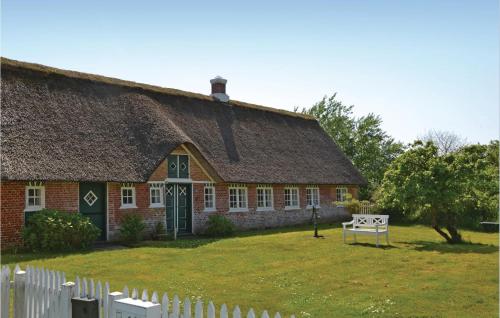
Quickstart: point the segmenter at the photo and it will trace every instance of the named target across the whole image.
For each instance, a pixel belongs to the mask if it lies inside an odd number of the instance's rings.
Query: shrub
[[[233,234],[235,229],[234,224],[227,218],[221,215],[211,215],[208,220],[208,226],[205,232],[205,234],[212,237],[216,237],[229,236]]]
[[[130,213],[125,215],[124,215],[121,221],[120,233],[120,237],[124,242],[133,243],[140,241],[142,238],[145,227],[145,224],[141,215],[134,213]]]
[[[155,240],[165,240],[167,237],[167,235],[165,227],[163,222],[158,222],[156,225],[152,234],[152,239]]]
[[[62,212],[55,210],[44,209],[36,213],[29,218],[28,223],[24,228],[22,233],[25,247],[34,251],[64,251],[89,248],[100,235],[101,230],[91,223],[90,219],[79,213]]]

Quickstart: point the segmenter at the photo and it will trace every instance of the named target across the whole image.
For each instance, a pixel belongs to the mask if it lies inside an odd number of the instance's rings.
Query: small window
[[[307,189],[306,187],[306,192],[307,208],[312,208],[313,206],[318,207],[320,206],[319,187],[309,187]]]
[[[122,186],[121,189],[121,208],[136,208],[136,202],[135,187],[130,185],[126,185],[128,186]]]
[[[168,178],[175,178],[188,179],[190,174],[189,171],[189,159],[188,155],[169,155],[167,158],[168,167],[167,165],[167,172]]]
[[[30,185],[26,186],[26,190],[25,195],[26,199],[25,204],[25,211],[35,211],[42,210],[45,206],[45,190],[44,186],[39,183],[35,185],[30,183]]]
[[[299,189],[295,187],[284,188],[284,191],[285,209],[298,209],[300,208],[299,203]]]
[[[345,187],[337,187],[336,189],[336,193],[337,201],[342,202],[346,200],[347,190],[347,188]]]
[[[272,210],[273,208],[273,191],[272,187],[266,186],[261,186],[257,187],[257,210],[263,211],[268,210]]]
[[[233,185],[229,187],[229,202],[230,212],[241,212],[248,211],[247,198],[247,194],[248,194],[246,186],[237,185]]]
[[[163,194],[164,183],[162,182],[157,182],[153,183],[150,183],[150,207],[164,207],[164,203]]]
[[[207,211],[215,211],[215,189],[214,185],[209,183],[210,184],[205,184],[204,191],[204,210]]]

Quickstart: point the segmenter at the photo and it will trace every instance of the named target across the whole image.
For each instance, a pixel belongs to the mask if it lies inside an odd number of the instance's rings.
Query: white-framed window
[[[336,199],[338,202],[342,202],[346,200],[346,196],[348,192],[346,187],[337,187],[336,190]]]
[[[215,201],[215,187],[213,183],[206,183],[204,187],[204,211],[211,212],[209,211],[214,211],[216,210]]]
[[[260,211],[266,211],[273,210],[273,188],[270,186],[263,185],[259,185],[257,188],[256,192],[257,196],[257,210]]]
[[[150,207],[155,208],[159,208],[164,207],[164,183],[162,182],[151,182],[149,183],[150,189]]]
[[[243,212],[248,211],[248,191],[246,186],[242,185],[230,185],[229,190],[229,212]]]
[[[128,208],[137,208],[136,203],[136,190],[134,186],[130,184],[123,184],[121,188],[121,207],[119,207],[123,209]]]
[[[284,190],[284,195],[285,209],[288,210],[294,209],[298,209],[300,208],[299,197],[299,188],[297,187],[286,187]]]
[[[26,186],[25,193],[25,211],[35,211],[42,210],[45,206],[45,188],[41,182],[31,182]]]
[[[318,207],[320,206],[320,200],[319,191],[319,187],[315,186],[310,186],[306,188],[306,196],[307,208],[312,208],[313,206]]]

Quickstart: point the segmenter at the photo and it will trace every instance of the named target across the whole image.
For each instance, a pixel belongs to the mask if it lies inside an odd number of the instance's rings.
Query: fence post
[[[121,299],[125,297],[124,296],[122,292],[115,292],[117,291],[109,293],[109,295],[103,295],[103,297],[108,297],[108,317],[113,317],[115,305],[115,300]]]
[[[14,273],[14,318],[25,318],[25,314],[24,309],[26,307],[25,300],[25,284],[26,272],[22,270],[19,270]]]
[[[71,282],[67,282],[67,283],[62,284],[62,317],[66,317],[71,318],[72,315],[71,300],[74,296],[75,290],[75,283]]]
[[[7,318],[9,317],[10,287],[10,268],[7,266],[2,266],[1,270],[0,279],[0,293],[1,297],[0,302],[2,305],[0,309],[0,317],[3,318]],[[6,306],[4,305],[7,304]]]

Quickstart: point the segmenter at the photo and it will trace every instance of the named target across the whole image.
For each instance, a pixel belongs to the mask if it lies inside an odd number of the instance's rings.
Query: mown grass
[[[49,254],[3,254],[1,262],[12,266],[16,263],[36,265],[65,272],[71,277],[78,275],[109,282],[115,291],[125,286],[155,290],[213,301],[217,304],[240,305],[243,310],[253,307],[259,311],[265,309],[299,317],[395,317],[489,317],[498,316],[499,282],[498,233],[463,232],[464,237],[472,244],[448,245],[431,229],[421,226],[391,226],[391,247],[376,248],[372,237],[358,237],[358,244],[342,244],[341,231],[338,227],[321,226],[320,233],[324,238],[312,239],[312,231],[304,227],[248,233],[240,236],[221,240],[197,238],[184,239],[176,242],[146,242],[142,247],[61,255]]]

